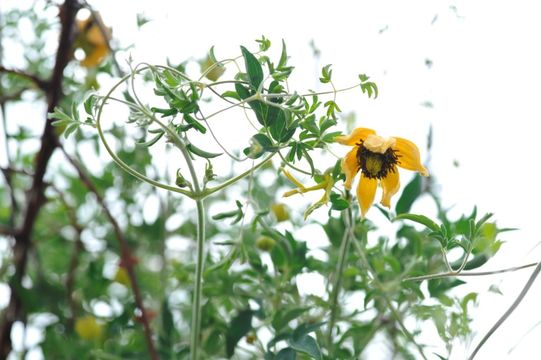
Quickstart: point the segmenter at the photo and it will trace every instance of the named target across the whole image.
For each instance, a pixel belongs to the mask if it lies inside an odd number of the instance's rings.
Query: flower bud
[[[256,241],[256,246],[259,250],[268,252],[271,251],[274,246],[275,246],[276,242],[275,240],[267,236],[260,236]]]

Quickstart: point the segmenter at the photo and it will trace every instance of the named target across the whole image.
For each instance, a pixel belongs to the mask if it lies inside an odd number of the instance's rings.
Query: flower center
[[[356,145],[358,146],[357,155],[357,162],[364,175],[372,179],[381,179],[386,177],[389,172],[395,172],[395,166],[398,162],[398,156],[392,148],[395,142],[395,138],[385,138],[375,135],[369,135],[366,140]]]

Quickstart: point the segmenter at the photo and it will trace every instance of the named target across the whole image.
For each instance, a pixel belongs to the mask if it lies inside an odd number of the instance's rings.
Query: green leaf
[[[274,360],[296,360],[296,357],[297,359],[296,353],[292,348],[288,347],[279,351],[274,358]]]
[[[279,309],[275,314],[272,320],[272,325],[276,332],[278,332],[288,325],[289,322],[297,318],[310,309],[309,307],[295,307],[289,309],[283,310]]]
[[[294,330],[293,337],[300,337],[306,335],[307,335],[312,332],[317,330],[326,323],[324,320],[323,322],[311,323],[305,323],[301,324]]]
[[[369,77],[364,74],[358,75],[361,82],[360,86],[363,93],[367,93],[369,98],[371,98],[372,94],[374,94],[374,99],[377,98],[378,94],[378,90],[377,85],[373,82],[368,82]]]
[[[248,76],[251,84],[254,90],[258,90],[263,80],[264,74],[261,65],[255,56],[246,49],[245,47],[241,46],[242,55],[243,55]]]
[[[188,114],[184,114],[183,117],[184,119],[187,123],[198,131],[204,134],[207,130],[200,122],[190,115]]]
[[[252,324],[253,311],[249,309],[246,309],[239,312],[237,316],[232,319],[226,334],[226,353],[227,357],[231,358],[234,354],[236,346],[240,339],[246,335],[252,328]]]
[[[173,316],[170,310],[169,305],[167,299],[162,302],[161,314],[162,326],[162,335],[168,337],[166,338],[171,339],[175,331]]]
[[[349,206],[349,202],[338,194],[333,192],[330,196],[330,200],[332,205],[331,209],[341,211],[347,209]]]
[[[407,214],[401,214],[395,217],[395,220],[404,220],[402,219],[413,221],[421,224],[425,226],[434,232],[439,233],[441,232],[441,228],[433,221],[427,217],[423,215],[419,215],[406,213]]]
[[[287,64],[287,59],[288,59],[285,41],[282,38],[282,50],[281,55],[277,68],[280,69],[286,66]]]
[[[328,83],[331,81],[332,75],[332,70],[329,68],[333,65],[332,64],[328,64],[322,68],[322,75],[320,78],[320,82],[323,83]]]
[[[84,107],[85,111],[87,114],[92,116],[93,115],[92,111],[95,104],[97,100],[97,97],[94,95],[89,95],[84,102]]]
[[[313,337],[307,335],[303,335],[299,337],[293,337],[287,340],[290,347],[297,351],[304,353],[310,356],[311,358],[321,360],[322,356],[320,349],[316,341]]]
[[[68,123],[74,122],[74,121],[71,116],[70,116],[64,112],[61,108],[57,106],[57,107],[54,108],[54,112],[50,113],[48,113],[48,119],[58,119],[51,124],[54,126],[59,126]]]
[[[221,96],[225,98],[232,98],[236,100],[240,101],[241,99],[240,95],[237,92],[229,90],[227,91],[225,91]]]
[[[271,44],[271,41],[264,36],[263,35],[261,39],[257,39],[256,42],[259,43],[260,50],[262,51],[266,51],[270,48]]]
[[[151,139],[145,142],[136,142],[136,145],[139,146],[146,147],[150,147],[158,142],[164,134],[163,130],[162,132],[159,133]]]
[[[416,199],[418,198],[421,193],[422,187],[422,180],[420,175],[416,174],[412,180],[405,186],[403,192],[396,205],[395,210],[397,214],[408,213]]]
[[[201,149],[190,143],[191,144],[187,144],[187,149],[194,154],[207,159],[217,157],[223,154],[221,153],[213,153],[205,151]]]
[[[285,112],[281,110],[279,110],[278,114],[275,119],[275,120],[271,126],[269,126],[269,130],[271,135],[276,141],[280,142],[282,141],[283,133],[285,133],[286,129],[286,121]]]

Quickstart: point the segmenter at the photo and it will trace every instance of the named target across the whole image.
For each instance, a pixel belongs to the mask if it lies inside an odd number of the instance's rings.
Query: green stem
[[[350,207],[344,218],[345,226],[345,231],[343,235],[338,262],[335,275],[335,283],[334,281],[331,297],[331,301],[330,310],[331,310],[328,330],[327,335],[327,341],[329,352],[329,356],[333,356],[333,331],[335,324],[339,306],[338,301],[342,280],[342,276],[351,240],[353,236],[352,222],[350,217],[351,211]]]
[[[419,281],[450,277],[471,276],[481,276],[497,274],[501,273],[510,272],[527,268],[535,266],[540,263],[532,263],[514,267],[497,270],[481,272],[446,272],[419,276],[406,278],[401,281]]]
[[[247,176],[252,173],[257,169],[264,165],[271,160],[275,153],[272,153],[263,160],[258,164],[252,167],[248,170],[230,179],[219,185],[212,188],[208,188],[200,193],[200,196],[195,198],[200,198],[202,199],[231,185]]]
[[[202,294],[203,272],[204,267],[205,217],[203,197],[201,197],[202,191],[191,156],[184,142],[178,135],[172,138],[176,146],[178,147],[186,161],[192,181],[197,209],[197,238],[194,289],[192,307],[192,317],[190,347],[190,360],[199,360],[201,316],[201,302]]]
[[[414,337],[409,331],[402,320],[401,316],[387,296],[386,296],[384,287],[379,280],[376,273],[370,264],[365,254],[364,249],[358,241],[353,241],[354,245],[359,254],[362,265],[371,276],[373,281],[373,284],[381,290],[382,296],[381,296],[385,304],[388,308],[392,315],[395,320],[408,340],[415,346],[423,359],[427,360],[422,347],[416,342]],[[349,208],[347,212],[351,214],[351,208]]]
[[[199,347],[201,320],[201,309],[202,285],[204,262],[205,221],[205,216],[203,199],[196,200],[197,210],[197,238],[196,261],[196,267],[192,311],[192,325],[190,353],[190,360],[199,360]]]
[[[192,193],[166,184],[161,183],[142,174],[133,169],[117,156],[107,141],[101,125],[101,120],[104,108],[108,99],[112,97],[112,93],[123,83],[132,77],[130,73],[118,81],[109,91],[104,97],[103,95],[96,117],[96,127],[99,136],[105,148],[111,157],[119,167],[121,167],[126,172],[142,181],[146,182],[156,187],[182,194],[189,197],[192,197]],[[139,73],[149,68],[142,68],[135,71]],[[153,117],[153,115],[147,113],[147,115]],[[145,111],[144,107],[139,110]]]

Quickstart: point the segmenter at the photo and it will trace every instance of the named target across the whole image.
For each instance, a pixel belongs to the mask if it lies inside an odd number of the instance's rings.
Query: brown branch
[[[16,100],[20,100],[23,93],[29,90],[32,90],[29,88],[22,88],[10,94],[8,94],[0,96],[0,105],[4,105],[6,102]]]
[[[15,235],[15,243],[13,249],[15,272],[10,281],[11,296],[8,307],[4,312],[0,327],[0,359],[6,359],[12,349],[11,334],[13,323],[20,317],[23,310],[23,305],[18,291],[21,287],[21,283],[25,274],[28,255],[32,246],[31,235],[39,212],[45,201],[44,191],[45,187],[44,176],[51,156],[58,144],[58,138],[50,121],[46,120],[44,129],[41,139],[41,147],[35,159],[35,170],[32,185],[27,195],[26,208],[22,225]],[[62,96],[62,90],[63,72],[69,61],[72,49],[74,21],[79,8],[77,0],[65,0],[60,9],[61,30],[58,49],[56,55],[55,64],[52,75],[46,86],[48,105],[47,113],[52,112],[59,102]],[[33,80],[31,75],[30,80],[37,81],[37,85],[41,84],[39,79]]]
[[[7,236],[14,236],[16,233],[17,232],[13,229],[12,228],[1,225],[0,226],[0,235]]]
[[[77,305],[74,296],[73,296],[76,277],[76,272],[79,262],[79,257],[81,252],[84,248],[83,243],[81,239],[81,235],[83,228],[77,220],[76,212],[72,206],[70,206],[61,190],[53,186],[52,187],[58,195],[59,200],[64,206],[70,223],[76,232],[75,237],[75,242],[70,260],[69,266],[65,283],[67,297],[67,301],[70,312],[67,322],[67,328],[71,331],[73,331],[77,310]]]
[[[42,79],[32,74],[27,73],[19,70],[6,68],[4,66],[0,65],[0,73],[3,73],[15,75],[26,79],[30,81],[35,84],[37,88],[41,89],[42,91],[46,92],[48,91],[51,84],[49,82]]]
[[[119,245],[122,266],[126,269],[130,280],[136,305],[141,312],[140,320],[143,326],[146,341],[149,354],[151,359],[155,360],[159,359],[154,343],[152,331],[149,322],[149,316],[148,312],[145,308],[134,266],[135,262],[127,240],[114,216],[112,215],[103,198],[96,187],[79,162],[68,154],[62,146],[60,149],[69,162],[71,163],[77,172],[81,181],[89,191],[93,193],[98,203],[102,208],[107,218],[112,226]]]

